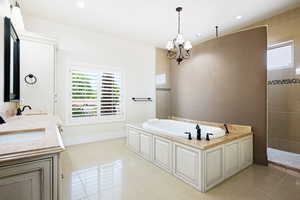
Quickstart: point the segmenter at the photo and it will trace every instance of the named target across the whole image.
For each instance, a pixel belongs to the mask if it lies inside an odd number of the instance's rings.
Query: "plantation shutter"
[[[100,116],[109,116],[120,115],[121,113],[121,84],[120,75],[117,73],[103,72],[101,76],[101,86],[100,111]]]
[[[97,73],[92,73],[81,71],[76,70],[72,70],[72,118],[86,118],[97,117],[98,109],[98,92],[99,74]]]
[[[121,119],[123,116],[123,106],[122,89],[122,85],[121,74],[117,72],[101,71],[102,70],[92,71],[79,70],[71,70],[72,84],[71,107],[72,111],[71,115],[71,119],[76,120],[83,120],[88,121],[89,119],[98,120],[110,120]]]

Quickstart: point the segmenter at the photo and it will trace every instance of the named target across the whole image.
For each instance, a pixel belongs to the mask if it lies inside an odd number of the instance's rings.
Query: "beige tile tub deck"
[[[225,136],[213,139],[209,141],[203,140],[205,139],[199,140],[201,141],[195,139],[191,140],[189,140],[185,137],[173,136],[168,135],[154,131],[144,129],[141,124],[127,124],[127,127],[129,127],[140,130],[168,139],[172,141],[191,146],[192,147],[204,150],[215,147],[216,146],[227,143],[236,139],[237,139],[248,136],[254,134],[251,132],[251,128],[249,125],[249,129],[247,126],[243,127],[240,129],[237,127],[235,127],[239,125],[231,125],[229,131],[230,133],[225,135]],[[210,125],[219,126],[221,125],[215,125],[217,124],[207,122],[205,125]]]

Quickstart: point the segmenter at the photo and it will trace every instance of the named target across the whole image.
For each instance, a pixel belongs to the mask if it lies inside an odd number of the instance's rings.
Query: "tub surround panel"
[[[211,121],[223,123],[238,124],[246,124],[252,126],[255,133],[254,142],[254,162],[260,164],[267,165],[267,157],[266,148],[267,144],[266,117],[267,116],[266,109],[266,90],[267,74],[266,65],[267,31],[265,26],[240,32],[210,40],[194,46],[191,58],[187,60],[179,66],[172,61],[171,72],[172,115],[174,116],[202,121]]]
[[[29,140],[19,140],[13,141],[13,140],[6,142],[1,142],[0,149],[0,162],[14,160],[19,159],[52,153],[56,153],[60,152],[64,150],[64,146],[57,126],[60,124],[60,120],[54,116],[46,115],[42,115],[40,116],[37,115],[33,116],[16,116],[8,119],[6,124],[0,125],[0,136],[17,133],[21,134],[25,134],[33,130],[39,130],[44,133],[39,137],[35,139]]]

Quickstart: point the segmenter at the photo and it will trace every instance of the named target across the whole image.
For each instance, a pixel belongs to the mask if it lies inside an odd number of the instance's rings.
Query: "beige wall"
[[[156,60],[156,117],[159,118],[168,118],[171,114],[171,103],[170,105],[171,99],[171,93],[170,72],[170,61],[166,56],[166,50],[156,48],[156,54],[155,52]]]
[[[256,163],[263,164],[267,164],[266,145],[266,83],[267,79],[266,68],[266,55],[267,41],[266,26],[229,35],[202,43],[193,48],[192,57],[179,66],[172,61],[171,70],[172,102],[172,115],[179,117],[202,121],[221,122],[249,125],[253,127],[255,135],[254,140],[254,159]]]
[[[288,84],[268,85],[268,145],[271,147],[291,152],[300,153],[300,87],[300,84]],[[252,26],[264,25],[268,25],[268,44],[270,45],[290,40],[294,40],[294,47],[295,63],[293,68],[285,70],[278,70],[268,71],[268,80],[276,80],[300,78],[300,74],[296,74],[296,68],[300,68],[300,7],[297,8],[263,21],[255,24]]]

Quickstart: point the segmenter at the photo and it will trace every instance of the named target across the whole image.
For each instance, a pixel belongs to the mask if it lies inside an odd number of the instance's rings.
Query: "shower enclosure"
[[[294,41],[290,41],[281,43],[268,47],[268,71],[267,75],[268,83],[267,91],[268,123],[268,157],[269,161],[292,168],[300,169],[300,67],[298,70],[294,64]]]

